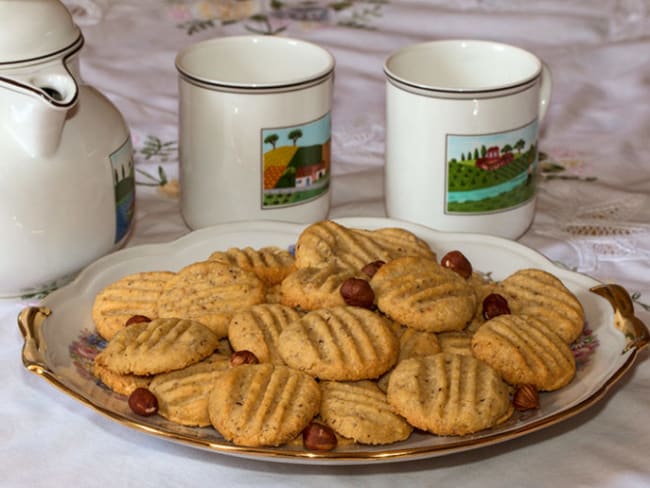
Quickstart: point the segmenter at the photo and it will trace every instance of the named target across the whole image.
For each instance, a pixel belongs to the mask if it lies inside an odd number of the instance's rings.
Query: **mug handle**
[[[546,63],[542,62],[541,82],[539,96],[539,121],[541,122],[544,118],[546,114],[550,102],[552,90],[552,79],[551,72],[549,67]]]

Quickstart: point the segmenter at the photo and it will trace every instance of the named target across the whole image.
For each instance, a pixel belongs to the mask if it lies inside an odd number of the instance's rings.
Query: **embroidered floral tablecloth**
[[[606,282],[620,283],[631,293],[638,316],[650,325],[650,4],[647,0],[548,0],[521,2],[514,0],[342,0],[64,0],[87,40],[80,57],[83,79],[107,95],[122,112],[130,128],[136,158],[136,228],[127,245],[169,241],[188,233],[179,211],[176,53],[186,45],[208,38],[255,33],[305,39],[328,48],[337,60],[332,126],[332,216],[383,216],[384,88],[383,61],[390,52],[408,44],[442,38],[483,38],[521,45],[546,60],[553,74],[553,96],[539,139],[541,177],[535,221],[520,241],[560,264]],[[0,369],[3,380],[0,407],[0,469],[3,486],[312,486],[457,486],[470,487],[535,486],[650,487],[650,424],[646,420],[650,407],[650,375],[646,350],[632,372],[602,403],[575,418],[545,431],[494,447],[431,460],[378,466],[336,467],[291,466],[241,460],[171,444],[109,422],[25,371],[20,363],[21,337],[16,326],[16,314],[37,297],[0,301],[0,322],[5,338],[0,344]]]

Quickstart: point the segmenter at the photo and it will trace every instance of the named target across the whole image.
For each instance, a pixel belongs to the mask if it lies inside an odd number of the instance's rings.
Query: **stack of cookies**
[[[129,397],[133,405],[141,394],[156,406],[150,412],[187,426],[212,426],[227,440],[242,446],[277,446],[301,441],[307,449],[332,449],[340,442],[381,445],[408,439],[414,429],[441,436],[466,435],[501,424],[511,418],[516,408],[534,408],[537,391],[552,391],[567,385],[576,373],[570,345],[581,333],[585,315],[579,302],[557,277],[538,269],[520,270],[497,284],[475,270],[461,252],[453,251],[439,259],[426,242],[406,230],[395,228],[372,230],[348,228],[330,220],[307,226],[296,242],[295,255],[275,247],[220,250],[179,270],[136,273],[108,285],[96,297],[92,313],[97,330],[109,343],[94,361],[95,374],[111,389]],[[527,406],[517,399],[517,391],[526,388]]]

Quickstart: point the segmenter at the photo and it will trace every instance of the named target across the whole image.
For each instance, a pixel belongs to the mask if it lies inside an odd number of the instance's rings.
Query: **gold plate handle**
[[[650,341],[650,334],[646,325],[635,315],[633,303],[629,294],[624,288],[619,285],[613,284],[607,284],[591,287],[591,291],[607,299],[614,309],[615,319],[615,325],[625,336],[628,341],[623,353],[633,348],[640,350],[648,345]]]
[[[51,314],[51,310],[46,307],[26,307],[18,314],[18,324],[24,340],[22,355],[23,364],[28,369],[38,374],[42,374],[49,370],[44,355],[45,344],[42,340],[42,325],[45,319]]]

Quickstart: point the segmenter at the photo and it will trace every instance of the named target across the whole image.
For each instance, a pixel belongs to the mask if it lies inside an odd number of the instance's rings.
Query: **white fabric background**
[[[333,216],[383,216],[384,79],[382,65],[388,53],[404,45],[431,39],[469,37],[505,41],[532,50],[549,64],[554,78],[554,94],[540,137],[540,148],[558,171],[544,173],[534,224],[519,241],[568,266],[603,281],[621,283],[635,296],[638,315],[650,325],[650,3],[646,0],[538,0],[383,1],[342,3],[337,10],[327,0],[316,0],[318,20],[299,20],[290,16],[299,0],[285,1],[279,12],[262,0],[140,0],[65,0],[87,39],[80,58],[84,79],[108,96],[122,112],[131,130],[138,169],[156,178],[161,167],[171,182],[163,186],[138,186],[136,229],[128,245],[168,241],[189,232],[180,215],[177,194],[177,92],[174,56],[183,46],[210,37],[241,34],[266,26],[253,14],[266,14],[272,29],[284,29],[277,33],[313,41],[331,50],[337,60],[333,124]],[[650,373],[645,349],[638,364],[597,406],[556,426],[501,445],[424,461],[372,466],[314,467],[247,461],[172,444],[116,424],[94,413],[24,369],[20,360],[22,340],[15,321],[19,310],[34,300],[0,301],[0,379],[0,487],[105,486],[169,487],[174,486],[429,486],[500,487],[505,486],[650,487],[650,422]],[[160,152],[146,149],[148,140],[162,143]],[[191,22],[204,28],[190,35],[186,29]],[[139,174],[140,183],[153,181]]]

